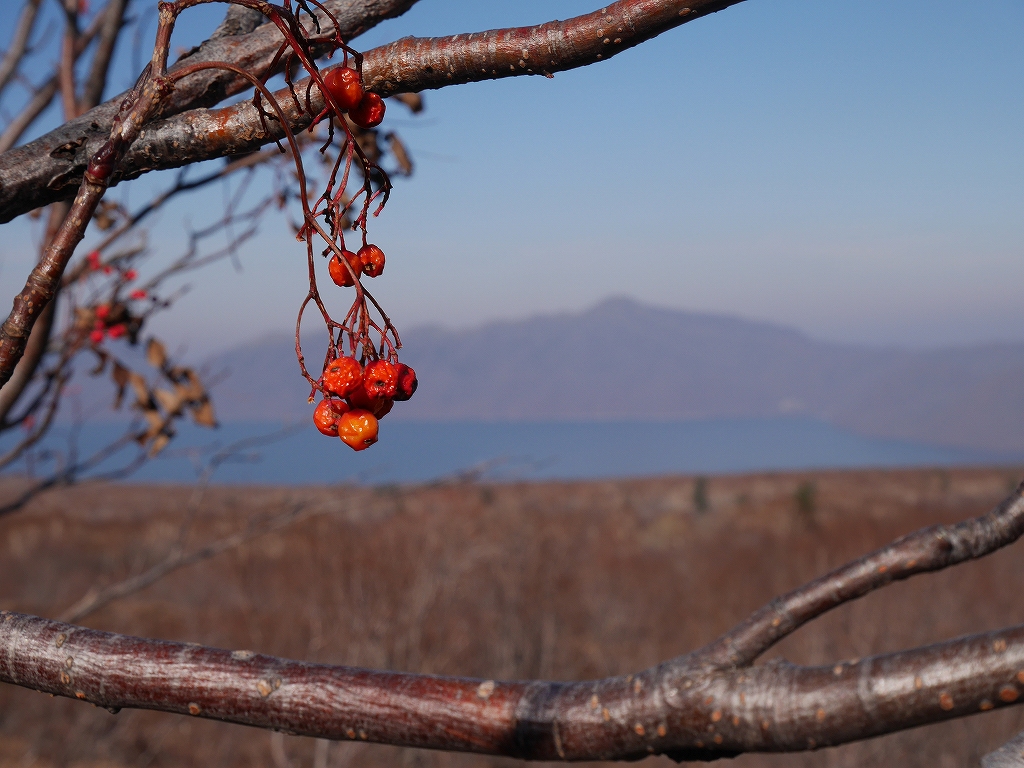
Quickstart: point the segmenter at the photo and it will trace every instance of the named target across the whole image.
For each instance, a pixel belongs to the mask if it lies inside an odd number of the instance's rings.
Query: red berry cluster
[[[353,286],[358,278],[364,274],[370,277],[376,277],[383,273],[385,262],[385,256],[382,250],[376,245],[368,244],[362,247],[356,252],[344,250],[344,263],[338,255],[334,255],[330,260],[328,266],[330,276],[335,283],[343,288]]]
[[[326,395],[314,411],[313,420],[318,430],[325,435],[339,438],[356,451],[362,451],[378,440],[378,421],[391,411],[395,401],[410,400],[418,385],[415,371],[407,365],[380,360],[372,361],[363,366],[352,357],[341,356],[328,363],[320,382]]]
[[[340,66],[329,71],[323,76],[324,85],[330,97],[341,111],[347,112],[350,120],[357,125],[365,129],[374,128],[382,123],[385,112],[385,104],[380,96],[371,92],[365,92],[360,73],[348,66]]]

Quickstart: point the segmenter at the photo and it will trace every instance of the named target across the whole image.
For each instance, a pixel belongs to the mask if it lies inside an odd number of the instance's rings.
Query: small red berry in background
[[[355,281],[351,273],[354,273],[357,280],[363,268],[362,263],[356,253],[349,251],[344,251],[345,258],[351,268],[351,272],[336,254],[329,261],[328,267],[330,276],[335,283],[342,287],[349,287],[354,285]]]
[[[98,306],[95,311],[96,317],[100,319],[105,319],[109,315],[110,309],[109,305],[104,304]]]
[[[362,385],[363,373],[361,365],[354,358],[341,356],[329,363],[323,374],[322,380],[324,388],[340,397],[344,397]]]
[[[382,250],[377,246],[372,244],[368,244],[360,248],[357,254],[362,266],[362,272],[370,277],[376,277],[382,274],[385,264],[385,256]]]
[[[364,91],[361,78],[358,72],[348,67],[337,67],[327,72],[323,77],[325,88],[341,110],[346,111],[356,108],[361,102],[364,96]]]
[[[415,392],[418,386],[418,380],[415,372],[413,368],[401,363],[395,365],[397,376],[397,385],[396,392],[394,396],[394,401],[406,401],[410,399]]]
[[[100,265],[100,253],[97,251],[93,251],[88,254],[87,259],[88,265],[91,270],[95,270],[99,269]]]
[[[134,269],[130,269],[124,273],[124,277],[127,281],[131,281],[137,279],[137,271]]]
[[[132,290],[130,297],[132,299],[139,300],[147,298],[148,294],[146,290],[142,289]]]
[[[365,387],[361,384],[347,395],[347,399],[349,403],[353,408],[365,410],[372,413],[379,419],[388,414],[393,406],[394,399],[386,397],[372,397],[367,394]]]
[[[397,370],[393,364],[384,360],[377,360],[367,364],[363,374],[363,385],[368,396],[372,398],[393,398],[396,393],[398,377]]]
[[[113,266],[112,266],[108,264],[103,267],[103,270],[104,274],[112,274],[114,270]]]
[[[102,343],[105,334],[103,330],[96,329],[90,332],[89,338],[91,343],[95,345]]]
[[[127,331],[127,326],[124,324],[117,324],[109,328],[107,332],[109,336],[113,339],[119,338],[124,335]]]
[[[365,410],[358,409],[342,414],[337,423],[339,438],[356,451],[362,451],[377,441],[379,428],[378,421],[371,412]]]
[[[324,399],[319,403],[314,411],[313,420],[318,430],[325,436],[338,437],[338,420],[342,415],[350,410],[349,405],[343,401],[334,399]]]
[[[386,108],[383,99],[375,93],[367,92],[357,106],[349,111],[349,117],[355,124],[365,129],[374,128],[382,123]]]

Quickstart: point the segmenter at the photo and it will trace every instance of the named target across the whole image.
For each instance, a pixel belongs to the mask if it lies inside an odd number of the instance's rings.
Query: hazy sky
[[[415,177],[398,183],[390,205],[370,231],[390,259],[375,291],[400,327],[432,322],[462,326],[492,319],[585,308],[611,293],[666,306],[729,314],[792,325],[820,338],[881,344],[934,345],[1024,337],[1024,45],[1024,4],[1016,0],[864,0],[854,6],[828,0],[752,0],[684,26],[606,62],[549,79],[532,77],[460,86],[426,94],[427,112],[415,118],[393,106],[384,127],[400,132],[416,160]],[[156,323],[162,334],[199,352],[290,327],[305,290],[305,252],[281,220],[268,216],[258,241],[247,247],[240,275],[226,263],[204,272],[177,310]],[[596,3],[577,0],[422,0],[410,12],[354,42],[365,49],[407,34],[434,35],[540,22],[595,10]],[[170,257],[180,248],[183,220],[197,227],[216,214],[222,190],[163,213],[153,238],[157,252]],[[0,292],[13,296],[31,262],[30,225],[16,221],[0,237]],[[213,5],[192,11],[180,40],[205,38],[224,10]],[[4,2],[0,17],[13,16],[15,5]],[[127,187],[115,194],[143,199]]]

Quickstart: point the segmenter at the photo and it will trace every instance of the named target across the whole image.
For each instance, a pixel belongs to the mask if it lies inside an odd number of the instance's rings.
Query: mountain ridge
[[[798,414],[817,418],[868,436],[919,441],[930,444],[1004,451],[1024,450],[1024,344],[1001,343],[922,350],[871,347],[821,341],[793,328],[735,317],[653,307],[615,296],[582,312],[539,315],[522,320],[496,320],[474,328],[454,330],[431,324],[403,332],[403,360],[416,368],[422,385],[413,400],[399,405],[388,418],[444,421],[675,420]],[[231,372],[213,391],[221,419],[309,418],[308,387],[297,372],[291,336],[279,336],[241,345],[217,356],[216,367]],[[307,360],[318,356],[309,347]]]

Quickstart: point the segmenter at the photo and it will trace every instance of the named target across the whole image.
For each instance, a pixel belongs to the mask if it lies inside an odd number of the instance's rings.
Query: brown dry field
[[[1021,469],[992,469],[781,473],[709,478],[707,511],[695,510],[695,478],[575,483],[465,484],[424,487],[210,488],[203,496],[187,536],[192,547],[242,529],[251,522],[301,505],[305,516],[288,527],[186,568],[91,615],[82,623],[101,629],[342,664],[490,678],[586,678],[634,671],[704,644],[772,597],[917,527],[979,515],[1000,499],[1020,477]],[[345,743],[332,744],[173,715],[125,710],[116,716],[84,704],[0,686],[0,766],[89,766],[403,766],[428,768],[513,765],[510,760]],[[188,487],[87,484],[42,495],[22,511],[0,520],[0,608],[56,617],[91,588],[121,580],[160,561],[178,540],[193,491]],[[1024,622],[1024,551],[1018,546],[943,573],[916,577],[841,608],[801,630],[767,655],[818,664],[889,651]],[[739,757],[736,767],[968,766],[1024,728],[1024,708],[1011,708],[865,742],[803,754]],[[14,497],[19,481],[0,481],[0,501]],[[813,481],[813,505],[799,492]]]

